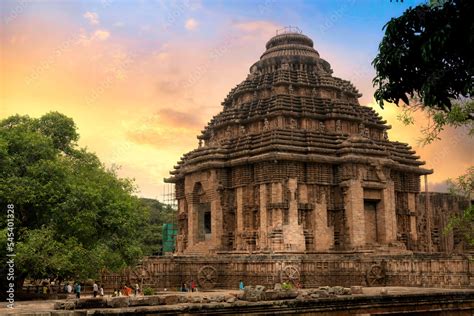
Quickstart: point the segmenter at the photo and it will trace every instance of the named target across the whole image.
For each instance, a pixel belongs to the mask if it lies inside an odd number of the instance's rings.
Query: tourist
[[[191,292],[197,292],[197,290],[196,285],[194,280],[191,280],[190,289],[191,287]]]
[[[100,289],[99,290],[101,298],[102,297],[104,297],[104,290],[102,285],[100,285]]]
[[[97,297],[98,291],[98,289],[99,291],[98,286],[96,282],[94,282],[93,287],[93,296],[94,298]]]
[[[77,281],[75,288],[76,298],[80,299],[81,287],[80,283],[78,282]]]
[[[239,285],[239,290],[244,290],[245,287],[243,282],[244,281],[240,280]]]
[[[114,290],[112,296],[113,297],[117,297],[119,294],[119,292],[117,288],[114,288]]]
[[[138,284],[135,284],[134,295],[137,296],[140,292],[140,288]]]
[[[131,289],[126,285],[124,285],[122,289],[122,295],[125,296],[129,296]]]
[[[184,281],[182,284],[181,291],[184,292],[188,292],[188,288],[186,283]]]
[[[72,294],[72,286],[69,282],[67,285],[67,292],[68,294]]]

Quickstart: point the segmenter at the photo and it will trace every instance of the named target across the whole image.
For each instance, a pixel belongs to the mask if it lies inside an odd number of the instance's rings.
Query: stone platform
[[[174,315],[210,315],[214,314],[225,315],[249,314],[254,315],[286,314],[309,315],[376,315],[401,313],[413,315],[472,315],[474,311],[474,290],[449,290],[426,288],[387,287],[376,287],[372,288],[363,288],[363,294],[338,295],[320,295],[321,289],[311,289],[299,290],[297,298],[269,300],[268,299],[254,302],[245,301],[242,296],[243,291],[220,291],[189,293],[171,293],[142,297],[124,297],[100,299],[86,298],[79,300],[36,302],[21,302],[13,310],[0,307],[0,314],[33,315],[147,315],[153,314]],[[80,308],[73,310],[54,310],[54,304],[56,308],[76,306]]]
[[[109,290],[125,284],[141,284],[142,288],[150,287],[160,291],[178,289],[183,282],[195,281],[199,289],[237,289],[240,279],[247,285],[262,285],[272,289],[275,283],[289,282],[307,289],[326,285],[333,286],[407,286],[449,288],[474,288],[474,262],[466,255],[458,255],[415,253],[393,254],[379,250],[375,253],[366,252],[285,254],[267,254],[257,253],[246,255],[229,253],[212,256],[184,256],[147,257],[137,268],[127,270],[120,274],[103,274],[101,282]]]

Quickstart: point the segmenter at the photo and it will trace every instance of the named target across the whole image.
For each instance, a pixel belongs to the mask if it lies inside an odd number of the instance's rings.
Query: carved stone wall
[[[121,274],[103,274],[102,283],[111,288],[119,286],[124,283],[133,284],[137,283],[152,287],[160,290],[177,288],[184,282],[196,281],[201,289],[226,288],[237,288],[240,279],[249,285],[264,285],[272,288],[275,283],[287,282],[298,283],[307,288],[329,285],[333,286],[337,285],[346,286],[358,285],[367,286],[408,286],[454,288],[474,288],[474,262],[465,256],[449,256],[437,254],[426,255],[366,255],[358,253],[347,254],[289,255],[214,256],[210,257],[184,256],[170,257],[151,257],[146,260],[137,268],[125,271]]]

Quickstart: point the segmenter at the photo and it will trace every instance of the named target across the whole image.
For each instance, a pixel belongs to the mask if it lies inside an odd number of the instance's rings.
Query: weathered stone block
[[[363,290],[361,286],[351,286],[351,293],[354,294],[363,294]]]
[[[180,296],[178,295],[168,295],[164,297],[164,301],[166,305],[171,305],[178,304],[180,299]]]
[[[107,307],[115,308],[120,307],[128,307],[130,298],[128,297],[112,297],[106,300],[107,304]]]

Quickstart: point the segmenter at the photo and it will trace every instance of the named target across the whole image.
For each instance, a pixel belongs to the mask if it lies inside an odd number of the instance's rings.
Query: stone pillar
[[[326,251],[330,249],[334,244],[334,228],[327,225],[327,206],[326,197],[325,193],[322,192],[321,203],[315,203],[313,212],[314,216],[314,249],[317,251]]]
[[[236,213],[236,227],[235,238],[237,250],[241,250],[243,246],[242,240],[243,224],[244,220],[243,219],[243,187],[237,187],[236,190],[236,202],[237,206]]]
[[[427,238],[428,248],[427,246],[428,252],[432,252],[432,244],[431,231],[432,233],[431,226],[431,210],[429,204],[429,196],[428,185],[427,176],[425,173],[424,177],[425,189],[425,211],[427,230],[426,234]]]
[[[286,249],[294,251],[305,251],[306,247],[305,243],[305,239],[303,230],[303,226],[298,224],[298,202],[296,194],[297,188],[297,178],[290,178],[288,181],[288,187],[290,192],[288,221],[288,225],[283,225],[283,232],[284,242]]]
[[[267,234],[267,189],[266,184],[261,184],[259,188],[259,195],[260,199],[259,203],[260,223],[259,242],[259,246],[260,250],[262,250],[266,249],[268,245]]]
[[[281,203],[282,201],[282,184],[280,183],[272,183],[272,189],[271,193],[272,199],[272,203]],[[283,217],[282,210],[277,208],[275,208],[272,213],[273,213],[272,224],[273,227],[281,227],[283,223]]]
[[[220,249],[222,244],[223,224],[223,217],[221,205],[220,200],[220,198],[216,194],[217,198],[211,202],[211,223],[212,241],[214,249]]]
[[[417,233],[416,212],[416,197],[415,193],[408,193],[408,208],[410,212],[410,234],[411,238],[413,241],[417,241]]]
[[[194,206],[196,206],[191,202],[193,201],[188,201],[188,239],[187,248],[191,247],[195,242],[194,234],[195,232],[195,226],[197,222],[196,213]]]
[[[365,227],[364,200],[363,189],[361,184],[361,180],[347,180],[348,185],[344,197],[344,203],[346,214],[347,222],[349,233],[350,244],[352,247],[359,248],[365,246],[366,241],[365,234]]]
[[[395,199],[394,182],[390,180],[388,180],[382,194],[382,207],[377,211],[380,219],[378,225],[380,233],[379,231],[380,242],[387,244],[396,241],[397,228]]]

